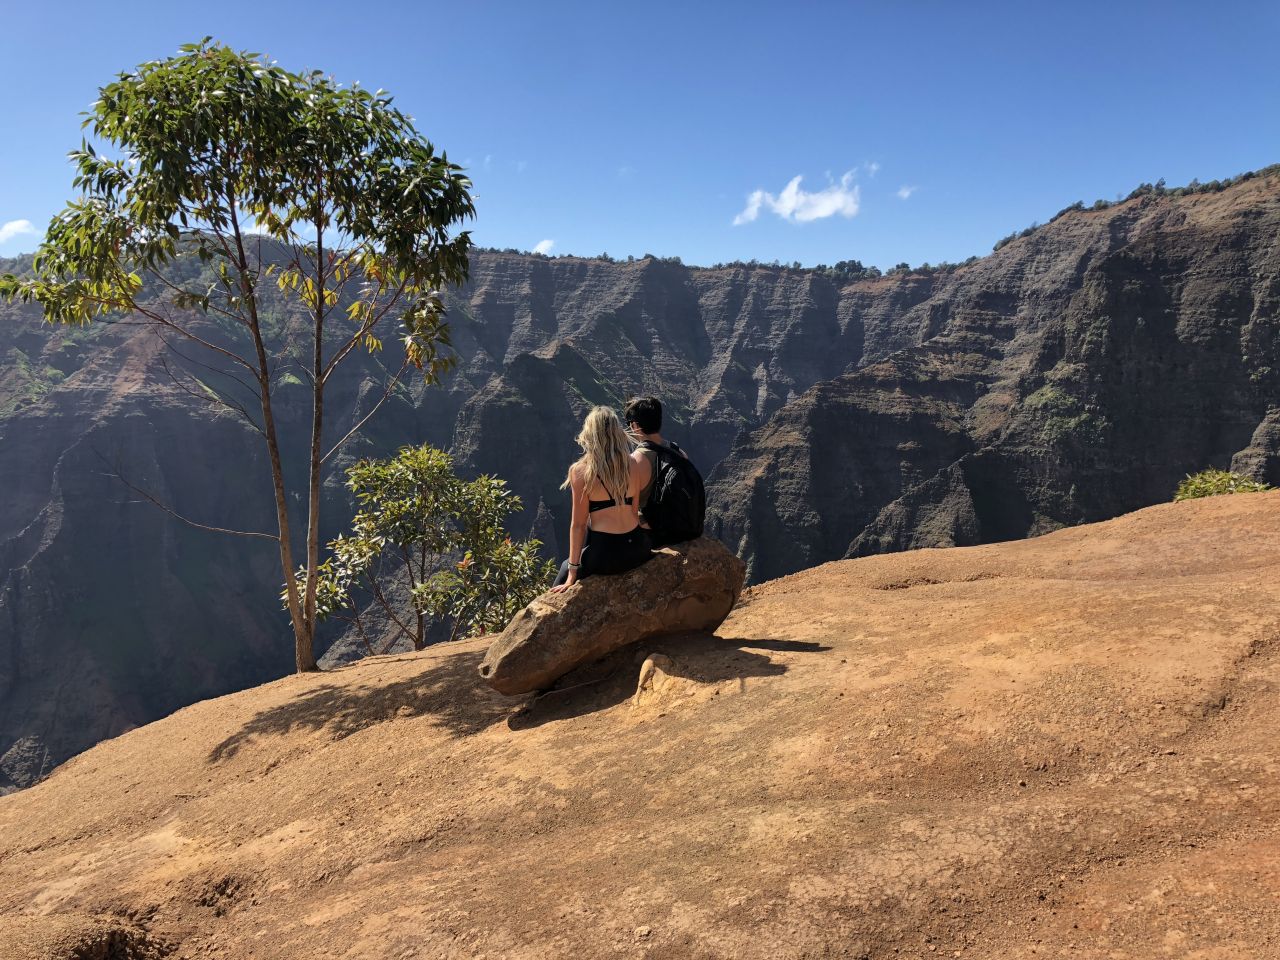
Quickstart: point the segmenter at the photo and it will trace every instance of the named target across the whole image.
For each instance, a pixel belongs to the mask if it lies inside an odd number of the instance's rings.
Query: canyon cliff
[[[541,537],[550,556],[563,554],[568,502],[559,488],[585,408],[651,391],[669,407],[666,435],[684,444],[709,480],[712,530],[745,559],[755,582],[833,559],[926,546],[976,544],[1031,535],[1167,500],[1182,474],[1208,466],[1231,466],[1274,484],[1280,476],[1280,176],[1254,176],[1217,193],[1140,197],[1097,211],[1075,210],[965,266],[849,280],[828,272],[745,264],[703,270],[652,257],[629,262],[480,251],[473,256],[471,282],[448,297],[458,367],[440,387],[402,386],[335,463],[327,519],[335,534],[348,516],[338,470],[352,458],[424,441],[451,449],[464,472],[504,476],[526,504],[512,531]],[[276,597],[279,576],[272,544],[196,531],[144,501],[115,473],[203,524],[271,530],[271,507],[264,454],[252,430],[177,387],[165,372],[172,359],[146,329],[121,323],[52,331],[28,309],[0,305],[0,588],[0,790],[28,785],[83,748],[192,702],[278,676],[289,669],[291,646]],[[353,366],[328,401],[336,440],[380,397],[386,373],[376,356]],[[287,383],[281,396],[286,427],[306,421],[304,389],[290,402]],[[329,662],[350,655],[339,642]]]
[[[718,514],[712,530],[740,552],[757,581],[829,560],[926,546],[978,544],[1035,535],[1061,526],[1093,521],[1167,499],[1185,474],[1210,466],[1229,467],[1273,484],[1280,480],[1280,214],[1275,181],[1262,179],[1219,193],[1177,198],[1146,197],[1099,211],[1073,211],[970,266],[930,279],[928,294],[900,313],[897,325],[916,334],[919,344],[816,384],[740,440],[716,472],[710,496]],[[886,278],[859,285],[869,298],[904,281]]]

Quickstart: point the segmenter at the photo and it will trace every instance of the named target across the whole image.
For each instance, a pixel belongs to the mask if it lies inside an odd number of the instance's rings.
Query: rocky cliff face
[[[451,448],[465,471],[503,475],[526,503],[515,532],[534,530],[558,556],[569,516],[559,482],[576,450],[572,439],[587,405],[653,391],[670,407],[668,435],[685,445],[711,481],[713,529],[743,554],[756,581],[841,556],[1018,537],[1164,500],[1182,474],[1214,463],[1280,481],[1280,251],[1280,179],[1250,180],[1216,195],[1136,200],[1105,211],[1072,213],[966,268],[841,283],[822,273],[765,267],[693,268],[653,259],[626,263],[481,252],[474,257],[471,282],[450,297],[459,368],[440,387],[399,390],[346,453],[346,459],[423,441]],[[0,306],[0,667],[0,790],[30,783],[56,763],[95,742],[194,701],[287,672],[291,648],[275,597],[278,574],[271,544],[192,530],[140,499],[111,474],[116,470],[205,524],[269,530],[272,523],[265,462],[252,432],[175,387],[165,374],[166,356],[145,329],[123,325],[53,332],[13,306]],[[380,397],[385,370],[370,360],[352,368],[329,400],[335,440]],[[328,517],[334,533],[347,517],[336,481]],[[305,419],[303,390],[292,404],[284,387],[284,418]]]
[[[191,702],[287,670],[289,653],[277,628],[278,606],[265,586],[280,579],[269,542],[224,538],[192,529],[145,503],[112,474],[118,470],[185,514],[208,522],[269,531],[270,501],[243,493],[257,490],[266,476],[265,458],[246,427],[229,418],[209,418],[163,376],[160,347],[141,331],[122,328],[52,336],[28,319],[3,325],[5,365],[10,374],[21,362],[33,371],[24,384],[11,382],[10,411],[0,426],[0,608],[0,789],[24,785],[85,746]]]
[[[1275,180],[1257,180],[1218,194],[1136,200],[1099,212],[1075,211],[977,263],[940,278],[928,296],[901,313],[899,325],[918,332],[920,343],[810,388],[740,440],[714,474],[715,531],[745,558],[756,581],[832,559],[926,546],[977,544],[1028,536],[1167,500],[1183,475],[1211,465],[1233,468],[1272,483],[1280,482],[1280,198]]]

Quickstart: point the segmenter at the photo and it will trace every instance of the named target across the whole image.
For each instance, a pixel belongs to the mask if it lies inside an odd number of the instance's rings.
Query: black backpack
[[[669,448],[645,441],[643,448],[655,453],[654,472],[649,498],[643,508],[644,518],[649,525],[654,546],[679,543],[699,537],[703,532],[706,500],[703,479],[691,461],[680,452],[680,448],[673,442]]]

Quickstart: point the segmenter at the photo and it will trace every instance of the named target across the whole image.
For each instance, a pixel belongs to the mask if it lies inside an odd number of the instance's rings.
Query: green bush
[[[1250,479],[1240,474],[1216,469],[1208,469],[1192,475],[1188,475],[1179,485],[1174,496],[1174,501],[1180,501],[1225,494],[1260,492],[1272,489],[1267,485]]]
[[[359,504],[350,535],[340,535],[328,544],[332,555],[318,566],[317,613],[322,620],[331,617],[350,623],[370,653],[386,653],[402,638],[420,650],[426,645],[431,622],[442,622],[450,628],[449,639],[504,628],[514,614],[551,585],[556,566],[538,556],[539,540],[514,541],[503,527],[508,515],[522,508],[520,499],[508,490],[504,481],[486,474],[468,482],[455,475],[451,457],[443,451],[426,445],[402,448],[393,458],[361,460],[348,469],[348,486]],[[389,641],[375,650],[364,623],[369,613],[378,613],[393,627]],[[406,590],[407,604],[395,587],[397,582]]]

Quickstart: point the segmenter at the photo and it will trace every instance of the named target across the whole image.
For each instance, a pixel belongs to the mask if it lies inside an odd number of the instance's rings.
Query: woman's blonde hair
[[[596,406],[588,414],[576,439],[584,454],[571,467],[561,489],[569,487],[575,470],[579,472],[588,491],[598,480],[618,505],[622,504],[629,488],[630,466],[630,454],[634,442],[624,428],[613,408],[606,406]]]

